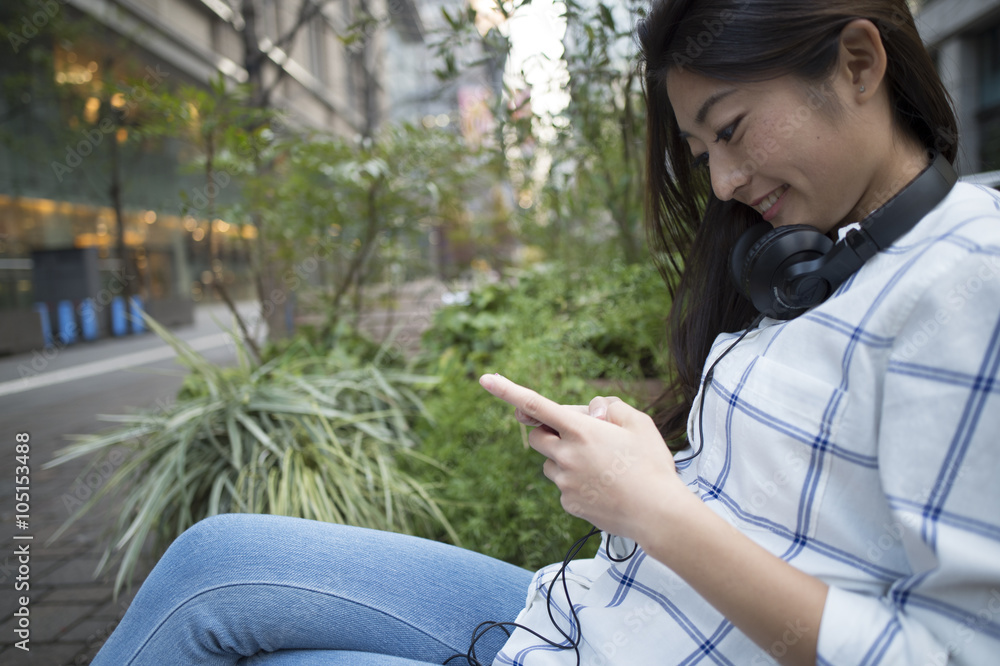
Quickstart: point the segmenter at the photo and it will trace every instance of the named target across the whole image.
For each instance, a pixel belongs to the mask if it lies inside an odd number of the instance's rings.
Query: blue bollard
[[[67,299],[59,302],[57,306],[58,322],[58,335],[60,340],[64,345],[68,345],[77,341],[78,328],[75,319],[75,315],[73,303]]]
[[[34,303],[34,310],[39,313],[41,324],[43,343],[44,347],[50,347],[54,346],[54,342],[48,305],[43,302]]]
[[[99,335],[99,329],[97,315],[93,299],[87,298],[80,302],[78,310],[80,318],[83,339],[89,341],[97,339]]]
[[[114,336],[121,336],[127,334],[128,330],[128,323],[125,314],[125,305],[123,297],[119,296],[115,296],[112,300],[111,304],[112,332]]]
[[[131,299],[131,306],[130,311],[133,330],[134,333],[140,333],[145,331],[146,327],[143,319],[142,318],[143,304],[142,299],[138,296],[133,296]]]

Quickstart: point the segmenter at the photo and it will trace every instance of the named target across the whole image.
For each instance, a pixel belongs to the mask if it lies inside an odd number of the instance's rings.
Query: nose
[[[717,157],[713,155],[709,164],[712,186],[716,197],[722,201],[728,201],[732,199],[737,191],[748,183],[752,174],[752,170],[746,167],[737,160],[721,155]]]

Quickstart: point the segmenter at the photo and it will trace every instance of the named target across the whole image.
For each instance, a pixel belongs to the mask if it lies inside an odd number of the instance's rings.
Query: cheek
[[[763,166],[773,163],[777,158],[781,152],[781,143],[775,132],[771,131],[767,128],[762,128],[762,131],[756,132],[753,137],[749,137],[748,146],[748,157]]]
[[[795,103],[791,100],[784,100],[788,102],[773,110],[768,130],[772,139],[788,153],[790,158],[796,157],[808,160],[814,159],[813,153],[831,139],[831,129],[820,113],[812,106],[802,102]]]
[[[785,107],[775,108],[747,134],[745,145],[748,158],[753,160],[761,169],[777,178],[788,179],[810,171],[823,171],[832,149],[844,150],[836,136],[822,120],[816,111],[803,104],[789,105]],[[820,173],[820,179],[825,180],[827,175]]]
[[[780,134],[780,126],[775,122],[763,122],[756,125],[744,138],[745,153],[744,157],[749,164],[753,165],[754,171],[769,172],[782,162],[785,151],[784,142]]]

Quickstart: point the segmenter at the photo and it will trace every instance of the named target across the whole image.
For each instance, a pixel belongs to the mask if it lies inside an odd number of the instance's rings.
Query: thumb
[[[621,402],[621,399],[617,397],[613,397],[597,396],[591,400],[588,406],[588,412],[590,416],[602,420],[606,420],[607,411],[609,405],[615,402]]]
[[[648,415],[634,408],[620,399],[615,399],[607,404],[605,420],[610,423],[626,428],[638,424],[641,419],[649,419]]]

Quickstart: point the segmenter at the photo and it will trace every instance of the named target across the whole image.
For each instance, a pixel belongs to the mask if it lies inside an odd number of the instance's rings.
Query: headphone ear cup
[[[757,224],[744,234],[734,247],[733,265],[738,261],[736,250],[746,245],[750,245],[743,258],[738,274],[740,291],[752,302],[759,312],[776,319],[789,319],[801,314],[802,310],[791,307],[781,301],[781,296],[786,294],[785,271],[792,264],[821,258],[832,248],[833,242],[818,230],[808,225],[793,225],[771,228],[767,223],[761,223],[766,229]]]
[[[770,285],[775,273],[790,256],[785,248],[789,246],[796,247],[804,244],[798,242],[803,236],[820,233],[814,228],[804,225],[789,225],[770,229],[755,242],[746,253],[741,273],[752,290],[753,285]]]
[[[742,234],[735,244],[730,256],[730,272],[734,283],[739,293],[750,299],[750,290],[748,276],[746,272],[747,261],[752,248],[756,247],[759,240],[775,230],[770,224],[761,222],[753,225]]]

